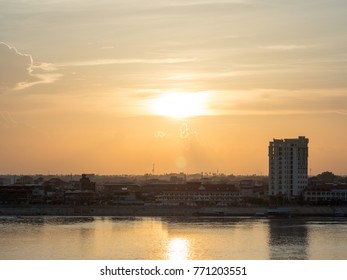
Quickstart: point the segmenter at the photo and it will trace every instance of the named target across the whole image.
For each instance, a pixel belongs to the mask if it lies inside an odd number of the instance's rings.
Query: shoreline
[[[0,216],[145,216],[159,217],[172,216],[246,216],[250,217],[257,216],[258,213],[264,213],[270,208],[266,207],[205,207],[183,206],[168,206],[136,205],[98,206],[68,206],[42,205],[43,206],[14,205],[2,206],[0,208]],[[338,209],[341,217],[346,216],[347,212],[347,207],[313,206],[299,206],[293,207],[285,207],[292,217],[308,216],[329,217],[334,217]]]

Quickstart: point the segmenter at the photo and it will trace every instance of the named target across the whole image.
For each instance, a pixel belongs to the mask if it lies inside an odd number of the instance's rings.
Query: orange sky
[[[267,145],[274,138],[295,138],[301,135],[309,138],[309,166],[313,175],[328,170],[338,174],[347,174],[347,90],[347,50],[346,25],[347,3],[336,0],[329,1],[317,0],[300,1],[220,0],[103,1],[79,0],[16,1],[4,0],[0,5],[0,174],[15,173],[60,173],[143,174],[151,171],[154,162],[156,173],[175,172],[217,172],[240,174],[268,174]]]

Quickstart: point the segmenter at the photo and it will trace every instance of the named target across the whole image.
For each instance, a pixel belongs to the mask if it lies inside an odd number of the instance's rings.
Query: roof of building
[[[328,192],[326,191],[341,190],[347,190],[347,184],[345,183],[333,184],[335,183],[328,183],[324,184],[312,186],[308,186],[304,191],[305,192],[312,192],[323,191]]]
[[[191,183],[187,183],[185,184],[165,184],[157,185],[155,189],[157,191],[163,192],[164,191],[168,191],[173,192],[177,191],[181,192],[184,191],[197,192],[195,191],[202,192],[206,191],[211,192],[238,192],[237,188],[234,185],[230,184],[211,184]],[[142,186],[145,191],[151,190],[152,185],[148,185],[146,186]]]

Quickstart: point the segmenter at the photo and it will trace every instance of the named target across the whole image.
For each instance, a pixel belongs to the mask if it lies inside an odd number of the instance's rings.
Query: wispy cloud
[[[247,91],[222,92],[215,92],[213,103],[211,106],[214,114],[219,115],[277,115],[318,114],[340,114],[342,115],[346,113],[347,96],[346,89],[342,88],[340,89],[323,89],[319,90],[315,89],[295,90],[273,89],[259,89]]]
[[[184,0],[182,1],[176,1],[172,3],[170,3],[170,6],[189,6],[208,5],[229,4],[251,4],[251,0],[215,0],[217,1],[211,0],[194,0],[188,1]]]
[[[75,66],[98,66],[102,65],[123,64],[173,64],[182,63],[193,62],[197,60],[196,58],[166,58],[162,59],[99,59],[93,60],[79,61],[75,61],[63,63],[56,64],[56,66],[60,67]]]
[[[275,45],[261,46],[257,47],[261,49],[272,50],[285,51],[296,50],[305,49],[314,47],[313,45],[309,45],[291,44],[287,44],[285,45]]]
[[[347,111],[345,110],[340,110],[338,111],[333,112],[340,115],[347,115]]]
[[[247,75],[253,74],[258,72],[247,70],[237,70],[237,71],[217,72],[213,72],[195,73],[179,74],[170,76],[165,79],[167,80],[190,80],[203,79],[224,78]]]
[[[100,48],[101,50],[114,49],[114,46],[104,46]]]
[[[63,76],[62,74],[56,73],[47,73],[43,74],[33,74],[35,75],[32,75],[38,79],[37,81],[27,82],[28,81],[23,82],[19,82],[13,89],[20,90],[31,87],[35,85],[42,84],[46,84],[53,83]]]
[[[0,61],[2,62],[0,66],[0,90],[13,89],[17,90],[27,88],[37,84],[46,83],[51,83],[57,80],[61,75],[57,73],[51,73],[57,69],[52,64],[46,63],[34,64],[32,56],[29,54],[25,54],[20,52],[15,48],[8,45],[4,43],[0,42]]]
[[[32,65],[31,69],[32,68],[34,70],[53,71],[56,71],[57,69],[57,68],[54,64],[50,63],[39,63],[41,64]]]

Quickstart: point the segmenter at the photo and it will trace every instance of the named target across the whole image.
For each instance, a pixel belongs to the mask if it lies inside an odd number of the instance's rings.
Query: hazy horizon
[[[268,174],[242,174],[224,173],[208,172],[186,173],[179,173],[171,172],[154,174],[150,173],[141,173],[143,174],[138,173],[120,174],[122,173],[116,174],[105,174],[101,173],[101,174],[89,172],[82,173],[6,173],[0,173],[0,176],[6,176],[4,177],[13,176],[15,177],[28,176],[38,177],[36,176],[53,177],[51,176],[65,177],[73,176],[74,177],[79,176],[79,178],[82,174],[86,174],[88,178],[88,176],[111,177],[144,177],[148,176],[148,179],[154,179],[167,176],[183,175],[188,176],[196,176],[200,174],[201,178],[221,177],[225,176],[226,177],[232,176],[237,178],[238,177],[256,178],[257,177],[261,178],[265,178],[269,176]],[[314,177],[321,174],[325,172],[332,172],[327,170],[321,173],[313,174],[308,174],[308,177]],[[343,177],[347,177],[347,174],[333,174],[336,176]]]
[[[347,174],[347,87],[347,2],[339,0],[276,1],[272,0],[163,0],[157,1],[83,0],[0,0],[0,174],[71,174],[80,174],[90,170],[97,174],[150,174],[154,162],[156,173],[186,173],[217,172],[228,174],[268,174],[268,143],[274,138],[296,138],[301,135],[309,138],[309,168],[314,175],[328,170],[338,175]]]

